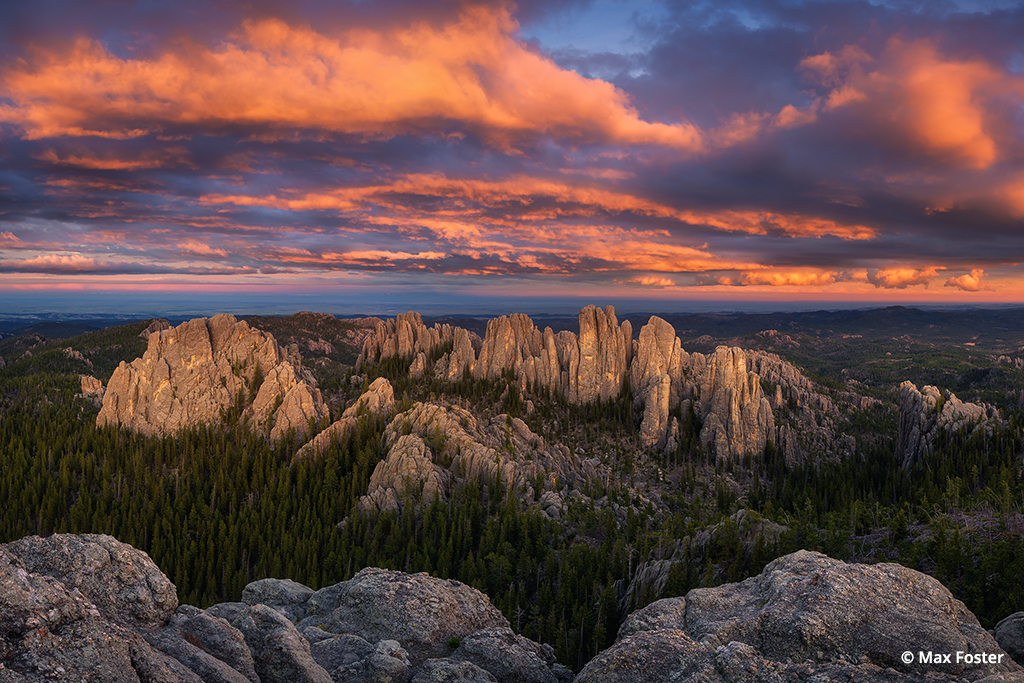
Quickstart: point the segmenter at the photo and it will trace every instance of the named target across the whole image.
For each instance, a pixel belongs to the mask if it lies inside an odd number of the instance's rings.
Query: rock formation
[[[620,628],[616,644],[590,661],[576,679],[577,683],[601,681],[658,683],[662,681],[740,683],[789,680],[934,681],[973,681],[1001,673],[1012,674],[1007,680],[1022,680],[1021,669],[980,625],[975,617],[935,579],[894,564],[863,565],[847,564],[814,552],[800,551],[769,563],[760,575],[736,584],[691,590],[684,598],[662,599],[629,616]],[[962,661],[939,665],[904,661],[901,654],[905,652],[987,653],[996,663],[981,665]]]
[[[396,356],[409,357],[419,353],[428,354],[441,345],[453,341],[455,328],[447,324],[437,324],[430,328],[426,327],[418,313],[410,311],[399,315],[395,318],[379,322],[376,326],[374,332],[365,340],[356,364],[357,369],[366,364]]]
[[[588,305],[579,312],[580,335],[565,331],[556,334],[548,327],[542,333],[528,316],[519,313],[490,320],[478,359],[472,369],[474,378],[496,379],[510,370],[522,390],[529,385],[550,390],[565,397],[570,403],[583,404],[617,398],[622,391],[631,354],[632,329],[628,320],[619,325],[612,305],[603,310]]]
[[[579,332],[539,330],[528,316],[519,313],[491,319],[476,354],[477,338],[464,330],[440,324],[428,329],[416,313],[407,313],[380,324],[364,345],[359,364],[397,355],[410,358],[409,374],[415,378],[432,371],[434,378],[455,382],[468,374],[477,379],[496,379],[511,376],[521,392],[529,388],[548,390],[577,405],[618,398],[628,382],[639,415],[641,444],[658,449],[674,449],[679,441],[679,421],[672,413],[694,409],[702,426],[699,441],[716,458],[738,458],[748,453],[760,454],[770,440],[792,461],[807,452],[835,454],[852,450],[853,442],[836,423],[842,417],[832,400],[792,365],[773,354],[722,346],[710,355],[685,352],[671,324],[653,315],[633,341],[630,321],[619,324],[613,307],[586,307],[579,312]],[[430,368],[429,357],[438,347],[451,342],[452,350],[442,355]],[[785,408],[788,412],[784,425],[776,419],[776,411]],[[763,395],[762,380],[775,388],[773,395]],[[847,399],[860,405],[860,396],[848,392]]]
[[[760,376],[747,368],[747,354],[741,349],[720,346],[707,360],[707,366],[701,378],[700,395],[702,429],[700,435],[701,443],[718,457],[736,457],[747,453],[762,454],[768,440],[773,438],[774,418],[769,401],[763,396],[760,381]]]
[[[989,404],[963,403],[950,391],[941,392],[937,387],[926,385],[921,392],[911,381],[904,381],[899,388],[900,419],[895,453],[898,460],[907,467],[928,456],[932,451],[933,440],[941,431],[949,435],[959,431],[983,429],[992,421],[999,422],[998,410]]]
[[[373,568],[362,569],[351,579],[316,591],[287,579],[264,579],[247,585],[240,602],[216,604],[205,610],[177,603],[174,587],[145,554],[106,535],[55,535],[48,538],[30,537],[0,547],[0,680],[33,683],[52,680],[163,683],[333,683],[364,681],[464,681],[486,683],[570,683],[573,673],[554,662],[553,649],[518,635],[484,594],[457,581]],[[800,551],[770,562],[760,575],[735,584],[691,590],[685,597],[658,600],[625,619],[614,645],[591,660],[574,680],[578,683],[604,682],[757,683],[772,681],[840,681],[886,682],[1023,681],[1024,671],[995,640],[1013,647],[1020,639],[1020,613],[998,624],[995,639],[937,580],[895,564],[850,565],[813,552]],[[916,653],[951,653],[949,663],[921,663]],[[984,664],[955,658],[957,653],[987,656]]]
[[[549,445],[520,419],[499,415],[487,422],[478,421],[469,411],[454,405],[423,402],[396,416],[385,429],[384,444],[387,454],[377,465],[372,473],[367,492],[359,501],[359,508],[365,512],[396,510],[408,501],[415,505],[429,504],[435,497],[446,501],[454,484],[471,481],[489,486],[498,481],[509,492],[516,491],[528,501],[540,494],[533,489],[539,474],[546,487],[554,488],[555,481],[570,485],[579,484],[595,475],[594,464],[577,456],[561,445]]]
[[[307,431],[310,420],[319,421],[329,414],[314,380],[302,367],[297,351],[282,349],[271,336],[254,329],[230,315],[222,314],[209,319],[201,318],[150,334],[146,354],[129,364],[121,363],[108,382],[97,424],[121,426],[147,434],[170,434],[182,428],[219,421],[233,409],[241,409],[241,418],[266,431],[272,439],[279,439],[293,427],[300,435]]]
[[[148,340],[151,334],[165,330],[171,329],[172,325],[165,319],[156,319],[148,325],[145,329],[140,332],[138,336],[144,340]]]
[[[1024,612],[1016,612],[998,622],[993,630],[993,635],[1000,647],[1004,650],[1019,664],[1024,665]]]
[[[205,610],[177,603],[174,587],[145,554],[106,535],[55,535],[48,538],[28,537],[0,547],[0,680],[33,683],[52,680],[163,683],[315,683],[429,680],[529,681],[568,683],[573,674],[555,663],[552,649],[511,633],[508,622],[482,593],[458,582],[371,568],[362,570],[350,580],[316,591],[288,580],[266,579],[248,585],[239,603],[220,603]]]
[[[81,536],[55,535],[48,538],[28,537],[0,547],[0,635],[3,645],[0,651],[0,679],[13,681],[92,680],[133,683],[139,680],[200,681],[172,658],[151,647],[139,632],[168,619],[178,605],[174,587],[145,554],[108,536],[86,535]]]
[[[761,454],[767,441],[774,439],[774,418],[770,403],[762,394],[759,375],[748,364],[751,355],[741,349],[721,346],[709,356],[684,352],[671,324],[653,315],[641,329],[630,371],[630,381],[636,405],[644,407],[640,433],[642,443],[661,449],[667,445],[671,426],[669,415],[686,401],[692,401],[702,424],[700,441],[717,458],[734,458],[749,453]]]
[[[102,402],[105,390],[105,388],[100,380],[90,375],[80,375],[80,387],[81,395],[92,402],[98,407],[102,406]]]
[[[390,417],[395,411],[394,391],[389,381],[384,378],[377,378],[355,402],[344,411],[341,418],[319,433],[299,450],[295,457],[314,457],[323,453],[332,441],[340,441],[347,432],[355,427],[361,415],[366,414],[384,417]]]

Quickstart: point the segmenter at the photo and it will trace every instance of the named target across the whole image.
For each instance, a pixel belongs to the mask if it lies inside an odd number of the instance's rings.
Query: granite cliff
[[[579,311],[579,333],[538,329],[527,315],[515,314],[490,320],[482,342],[461,328],[441,324],[427,329],[418,314],[408,313],[378,325],[374,336],[365,342],[359,365],[394,356],[411,357],[410,376],[419,377],[430,371],[437,380],[457,381],[468,375],[481,380],[512,376],[519,391],[549,390],[576,405],[617,400],[628,386],[640,418],[639,433],[641,444],[659,449],[675,449],[680,430],[679,417],[694,409],[701,425],[700,442],[715,458],[735,459],[749,453],[763,453],[767,442],[774,442],[790,460],[812,450],[833,454],[850,450],[853,441],[839,434],[840,412],[828,396],[792,365],[773,354],[722,346],[709,355],[685,352],[671,324],[653,315],[633,340],[633,325],[627,320],[619,324],[613,307],[587,307]],[[450,344],[452,350],[443,352],[430,368],[428,358]],[[762,385],[773,385],[775,393],[767,397]],[[777,420],[776,413],[786,407],[786,421]]]
[[[240,410],[240,417],[277,440],[294,428],[299,435],[307,432],[310,421],[320,422],[329,412],[311,375],[302,368],[301,359],[295,348],[283,349],[272,336],[251,328],[230,315],[223,314],[208,318],[193,319],[173,328],[158,329],[149,335],[148,348],[143,356],[129,363],[121,362],[107,383],[97,424],[121,426],[147,434],[170,434],[182,428],[220,421],[232,409]]]

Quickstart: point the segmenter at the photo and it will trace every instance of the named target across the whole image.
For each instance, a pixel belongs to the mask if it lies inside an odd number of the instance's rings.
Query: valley
[[[1024,310],[1011,309],[946,312],[909,309],[757,315],[618,315],[609,308],[587,307],[574,319],[512,315],[492,319],[338,318],[325,314],[133,322],[63,338],[34,330],[0,337],[0,439],[2,455],[0,542],[32,535],[106,533],[147,553],[176,588],[179,602],[203,608],[239,600],[252,581],[288,578],[316,590],[352,579],[368,566],[456,580],[483,592],[515,634],[550,647],[552,662],[578,673],[613,646],[629,616],[657,601],[758,576],[773,561],[803,549],[848,562],[895,562],[940,580],[988,628],[1024,607],[1024,544]]]

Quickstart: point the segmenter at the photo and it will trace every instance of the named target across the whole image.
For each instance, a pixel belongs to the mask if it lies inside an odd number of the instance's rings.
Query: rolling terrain
[[[893,561],[937,578],[988,627],[1024,607],[1021,501],[1024,497],[1024,311],[1012,310],[943,313],[909,309],[736,316],[616,316],[614,310],[589,307],[572,321],[509,316],[485,322],[421,317],[342,319],[314,313],[179,325],[146,320],[56,339],[38,330],[0,338],[0,442],[4,445],[0,541],[56,533],[107,533],[148,553],[176,587],[182,602],[203,607],[239,599],[247,585],[256,579],[287,577],[315,589],[352,579],[366,566],[456,579],[485,593],[516,634],[551,647],[554,659],[575,672],[613,644],[627,616],[654,601],[755,576],[774,560],[803,548],[851,562]]]

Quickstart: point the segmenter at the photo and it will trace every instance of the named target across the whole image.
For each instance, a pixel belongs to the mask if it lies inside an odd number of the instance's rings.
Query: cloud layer
[[[895,6],[840,2],[772,7],[738,2],[699,7],[667,2],[649,16],[634,14],[630,47],[600,52],[560,43],[549,27],[572,16],[601,27],[603,5],[479,3],[224,5],[207,15],[187,3],[171,17],[140,3],[120,13],[80,18],[68,4],[65,25],[41,20],[63,6],[55,0],[43,9],[0,9],[0,44],[0,277],[11,286],[107,286],[150,283],[309,286],[391,285],[547,294],[584,287],[614,296],[745,296],[758,292],[854,299],[1019,300],[1024,287],[1024,202],[1022,9],[978,12],[966,6],[907,12]]]

